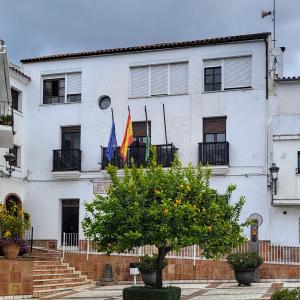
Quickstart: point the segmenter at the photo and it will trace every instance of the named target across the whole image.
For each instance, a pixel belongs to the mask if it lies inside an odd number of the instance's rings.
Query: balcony
[[[4,101],[0,101],[0,148],[11,148],[13,145],[13,111],[11,108],[11,103]]]
[[[111,162],[108,161],[106,155],[106,147],[102,147],[102,169],[105,169],[109,164],[109,163],[121,169],[126,165],[131,166],[132,157],[136,166],[142,166],[146,167],[147,163],[145,159],[146,153],[146,146],[131,146],[128,150],[126,159],[125,163],[120,153],[120,147],[118,147],[114,154]],[[157,163],[163,167],[170,167],[172,162],[174,159],[174,155],[177,149],[173,144],[168,144],[166,145],[155,145],[157,153]]]
[[[64,149],[62,150],[53,150],[53,169],[52,173],[55,179],[63,179],[76,178],[80,176],[81,168],[81,150],[79,149]]]
[[[227,142],[213,142],[211,143],[199,143],[199,162],[204,165],[210,165],[212,168],[212,174],[221,175],[223,175],[227,173],[229,169],[229,143]]]

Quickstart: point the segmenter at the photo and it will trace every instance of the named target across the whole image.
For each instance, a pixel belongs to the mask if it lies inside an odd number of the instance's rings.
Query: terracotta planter
[[[17,259],[15,258],[19,255],[20,249],[20,245],[14,244],[9,244],[2,246],[2,251],[6,259]]]

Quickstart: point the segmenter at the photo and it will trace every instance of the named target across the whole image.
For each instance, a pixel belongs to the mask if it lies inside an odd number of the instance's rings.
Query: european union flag
[[[115,124],[113,121],[112,126],[109,141],[108,146],[106,152],[106,156],[109,162],[112,160],[114,153],[117,147],[117,143],[115,131]]]

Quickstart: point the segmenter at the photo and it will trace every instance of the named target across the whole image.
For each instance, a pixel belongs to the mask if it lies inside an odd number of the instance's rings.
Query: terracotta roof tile
[[[219,44],[238,42],[253,40],[264,39],[268,37],[271,34],[266,32],[264,33],[260,33],[243,35],[231,36],[215,38],[199,40],[187,41],[180,42],[164,43],[148,45],[144,45],[122,48],[107,49],[91,51],[60,54],[51,55],[31,58],[23,59],[20,61],[23,63],[27,63],[44,61],[64,59],[68,59],[81,57],[96,56],[116,54],[135,52],[156,50],[165,49],[181,48],[197,46],[201,46]]]

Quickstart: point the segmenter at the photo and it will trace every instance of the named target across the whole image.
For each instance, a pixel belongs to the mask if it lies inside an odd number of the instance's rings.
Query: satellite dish
[[[272,13],[273,12],[269,11],[262,10],[261,13],[261,17],[263,18],[272,14]]]

